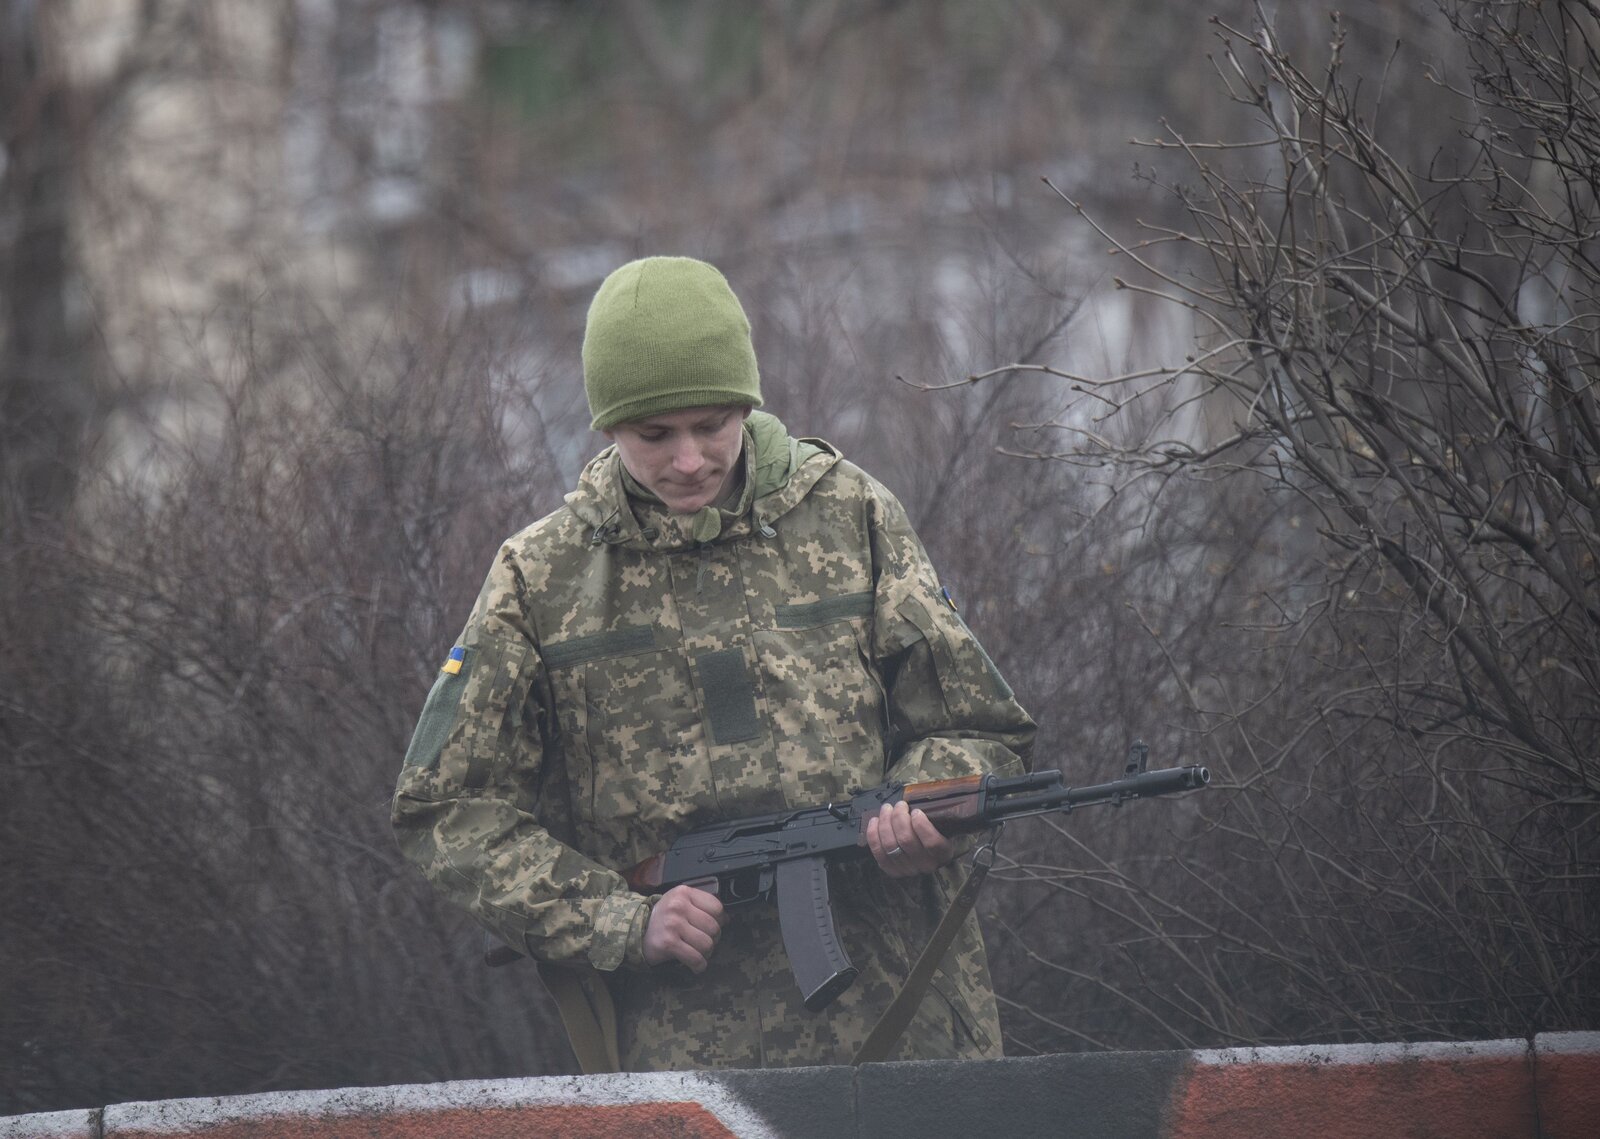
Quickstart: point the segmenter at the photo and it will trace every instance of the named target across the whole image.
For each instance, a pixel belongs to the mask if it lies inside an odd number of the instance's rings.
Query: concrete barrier
[[[1593,1139],[1600,1134],[1600,1033],[1563,1033],[1518,1040],[1465,1043],[1309,1046],[1186,1052],[1073,1054],[972,1063],[908,1063],[839,1068],[535,1078],[163,1101],[0,1118],[0,1139],[140,1139],[200,1135],[210,1139],[499,1139],[553,1135],[566,1139],[739,1137],[743,1139],[828,1139],[903,1134],[922,1138],[1074,1135],[1121,1139],[1219,1139],[1246,1134],[1257,1139],[1335,1139],[1404,1136],[1414,1139]]]

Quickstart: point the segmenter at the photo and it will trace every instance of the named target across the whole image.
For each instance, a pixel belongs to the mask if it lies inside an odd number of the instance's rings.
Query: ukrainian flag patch
[[[447,659],[441,667],[441,672],[450,675],[455,675],[460,673],[465,659],[466,651],[461,645],[452,648]]]

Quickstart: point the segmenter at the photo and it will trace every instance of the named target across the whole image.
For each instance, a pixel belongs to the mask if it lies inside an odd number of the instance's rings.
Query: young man
[[[773,905],[726,912],[713,894],[685,885],[656,898],[631,893],[622,875],[695,825],[829,802],[892,778],[912,782],[1023,769],[1035,726],[946,599],[902,508],[888,491],[823,441],[793,439],[762,404],[748,320],[726,281],[711,265],[685,258],[651,258],[624,265],[603,282],[589,310],[582,360],[593,425],[614,444],[590,462],[564,506],[503,544],[467,624],[428,698],[398,784],[393,817],[402,850],[439,888],[499,938],[544,963],[579,971],[603,1016],[614,1003],[620,1067],[635,1070],[847,1063],[897,991],[961,881],[953,848],[920,812],[886,811],[868,825],[870,860],[834,869],[831,885],[838,935],[861,975],[824,1011],[806,1012],[789,970]],[[976,920],[968,917],[892,1058],[974,1058],[1000,1055],[999,1024]]]

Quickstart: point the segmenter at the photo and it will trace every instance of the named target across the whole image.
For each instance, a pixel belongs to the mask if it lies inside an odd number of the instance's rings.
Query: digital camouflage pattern
[[[591,966],[610,978],[625,1070],[846,1064],[889,1003],[960,884],[961,862],[922,878],[889,880],[869,861],[833,870],[832,891],[839,936],[861,976],[822,1013],[806,1012],[789,970],[773,905],[736,908],[705,973],[643,964],[642,945],[650,901],[630,891],[622,875],[690,828],[723,819],[836,800],[891,777],[911,783],[1023,767],[1035,726],[945,597],[901,506],[887,490],[824,443],[790,439],[773,417],[757,412],[747,421],[743,494],[735,509],[719,511],[714,540],[695,542],[696,522],[629,497],[614,447],[592,460],[565,506],[503,544],[459,642],[461,670],[442,672],[428,700],[398,784],[393,819],[402,849],[442,891],[501,939],[546,962]],[[893,1058],[974,1058],[1000,1055],[999,1026],[979,930],[969,916]]]

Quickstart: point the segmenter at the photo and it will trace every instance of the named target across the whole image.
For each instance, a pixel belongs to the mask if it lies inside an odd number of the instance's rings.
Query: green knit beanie
[[[603,281],[589,308],[582,352],[585,386],[594,429],[603,430],[628,421],[692,407],[739,405],[760,407],[759,376],[748,319],[723,275],[713,266],[689,257],[652,257],[623,264]]]

